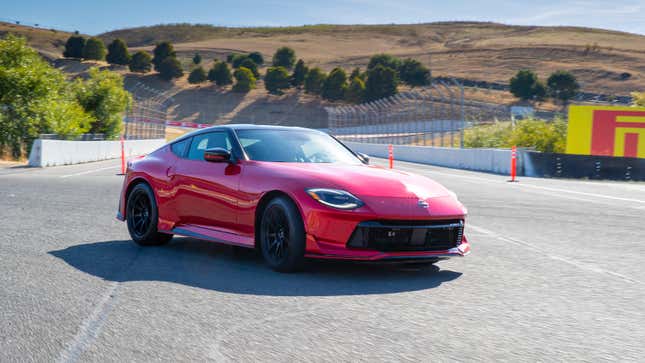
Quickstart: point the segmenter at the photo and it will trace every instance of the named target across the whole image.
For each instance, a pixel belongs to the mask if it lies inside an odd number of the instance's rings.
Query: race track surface
[[[231,248],[188,238],[177,238],[165,247],[140,248],[130,241],[124,224],[114,219],[122,180],[118,160],[45,169],[0,168],[0,214],[3,229],[0,239],[0,362],[25,361],[261,361],[266,362],[311,361],[641,361],[645,355],[645,184],[521,178],[519,183],[506,183],[507,177],[398,162],[396,168],[428,175],[455,191],[469,210],[466,231],[474,251],[469,257],[440,262],[437,268],[426,269],[316,262],[297,275],[271,272],[256,255],[236,255]]]

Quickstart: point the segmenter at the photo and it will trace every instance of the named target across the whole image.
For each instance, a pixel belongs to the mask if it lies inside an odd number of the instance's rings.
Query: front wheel
[[[261,219],[260,228],[260,244],[263,257],[269,266],[273,269],[280,272],[292,272],[301,268],[304,263],[305,241],[305,235],[304,226],[298,210],[294,203],[289,199],[285,197],[277,197],[269,202],[264,211]]]
[[[157,232],[158,215],[158,211],[153,192],[151,188],[146,183],[142,183],[135,186],[130,193],[127,200],[127,206],[126,215],[128,231],[133,241],[140,245],[147,246],[167,244],[172,238],[173,234],[168,234]]]

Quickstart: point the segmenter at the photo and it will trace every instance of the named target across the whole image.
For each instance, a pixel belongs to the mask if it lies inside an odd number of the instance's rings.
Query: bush
[[[308,69],[302,59],[299,59],[295,66],[293,73],[291,77],[291,84],[295,87],[299,87],[303,85],[306,76],[308,71]]]
[[[516,97],[522,100],[529,100],[538,98],[539,99],[544,97],[546,92],[544,85],[540,83],[536,74],[529,70],[524,69],[517,72],[515,76],[510,79],[510,92]]]
[[[510,122],[497,123],[490,125],[476,126],[465,130],[464,138],[464,146],[474,148],[509,148],[513,146],[524,147],[531,147],[542,152],[554,152],[561,153],[565,151],[566,145],[566,136],[567,126],[565,121],[558,119],[552,122],[548,122],[541,120],[529,120],[517,121],[515,129]]]
[[[256,79],[259,78],[260,75],[258,70],[257,65],[253,60],[247,57],[240,64],[238,68],[241,67],[247,68],[247,69],[251,70],[251,71]]]
[[[193,63],[193,64],[198,65],[201,63],[202,59],[201,55],[199,53],[195,53],[192,59]]]
[[[63,54],[64,57],[81,59],[83,56],[83,49],[87,40],[81,36],[70,36],[66,42],[65,47]]]
[[[379,64],[368,71],[365,93],[365,99],[369,102],[377,100],[382,98],[389,97],[397,93],[398,82],[397,71],[391,68]]]
[[[345,92],[345,98],[348,102],[358,104],[364,102],[365,92],[365,84],[359,76],[354,76],[351,81]]]
[[[172,57],[168,57],[158,66],[159,76],[166,81],[170,81],[174,78],[178,78],[183,76],[183,70],[180,62],[176,58]]]
[[[89,72],[89,78],[85,81],[77,79],[75,85],[76,98],[85,111],[94,117],[96,120],[91,126],[90,133],[101,133],[105,134],[107,138],[114,138],[121,132],[122,126],[122,118],[123,114],[132,103],[132,97],[123,87],[123,77],[116,73],[105,70],[101,71],[97,68],[91,68]]]
[[[292,48],[286,47],[280,47],[275,53],[272,60],[273,66],[276,67],[280,66],[287,69],[291,69],[295,62],[295,52]]]
[[[233,91],[238,92],[246,93],[255,88],[256,79],[253,74],[252,71],[244,67],[240,67],[234,72],[234,76],[237,81],[233,87]]]
[[[357,67],[353,69],[349,77],[350,80],[353,80],[354,78],[358,78],[362,81],[365,82],[367,75],[364,71],[363,73],[359,67]]]
[[[266,75],[264,81],[265,87],[270,93],[277,94],[281,94],[283,89],[288,89],[290,86],[290,81],[288,71],[283,67],[268,67]]]
[[[241,64],[248,59],[251,59],[245,54],[235,54],[232,58],[231,63],[232,67],[236,69],[243,65]]]
[[[320,94],[322,90],[323,85],[326,78],[326,75],[320,68],[316,67],[309,70],[305,78],[304,83],[304,87],[306,92],[312,94]]]
[[[131,58],[129,66],[130,71],[135,72],[142,73],[146,73],[151,70],[152,66],[151,62],[152,58],[150,54],[144,51],[137,51]]]
[[[248,57],[252,60],[258,65],[260,65],[264,64],[264,59],[261,53],[256,51],[254,52],[249,53]]]
[[[168,58],[176,58],[176,53],[174,50],[174,48],[170,42],[161,42],[156,45],[153,51],[153,57],[152,62],[156,71],[160,71],[160,67],[162,63]]]
[[[346,74],[344,70],[340,68],[334,68],[329,74],[324,83],[322,88],[321,95],[324,99],[331,100],[340,100],[344,98],[344,94],[347,87],[347,78]]]
[[[232,63],[234,58],[239,54],[237,53],[230,53],[227,55],[226,62],[228,63]]]
[[[106,55],[106,49],[102,40],[93,36],[92,38],[88,39],[83,49],[83,59],[100,60],[104,60]]]
[[[108,46],[108,52],[106,58],[107,62],[111,64],[126,65],[130,64],[131,57],[129,53],[126,45],[124,41],[120,39],[114,39]]]
[[[229,68],[227,63],[223,62],[216,62],[211,69],[208,74],[208,79],[213,82],[214,82],[219,86],[223,86],[227,85],[232,84],[232,75]]]
[[[547,83],[548,95],[565,103],[576,96],[580,88],[575,76],[569,72],[563,71],[556,71],[548,78]]]
[[[418,86],[424,86],[430,84],[430,70],[418,61],[413,59],[408,58],[403,61],[399,69],[399,75],[401,81],[413,87]]]
[[[377,54],[371,57],[367,67],[368,72],[377,66],[381,65],[386,68],[390,68],[398,71],[401,65],[401,60],[398,58],[391,55],[382,53],[383,54]]]
[[[207,79],[207,74],[203,67],[202,68],[201,66],[196,68],[191,71],[188,78],[188,82],[191,84],[197,84],[205,82]]]

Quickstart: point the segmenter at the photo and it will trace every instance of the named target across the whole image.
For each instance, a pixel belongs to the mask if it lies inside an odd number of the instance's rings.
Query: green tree
[[[172,44],[168,41],[164,42],[158,43],[155,47],[153,51],[153,57],[152,62],[156,71],[160,71],[159,67],[161,66],[162,62],[168,58],[176,58],[176,53]]]
[[[403,61],[399,69],[400,80],[405,83],[413,87],[418,86],[424,86],[430,84],[430,70],[417,60],[412,59],[408,58]]]
[[[312,94],[320,94],[322,90],[326,77],[326,75],[320,68],[316,67],[309,70],[305,78],[304,83],[304,87],[306,92]]]
[[[258,66],[264,64],[264,59],[261,53],[256,51],[254,52],[249,53],[248,57],[255,62]]]
[[[135,72],[142,73],[146,73],[150,71],[152,67],[151,61],[152,59],[151,55],[147,52],[143,51],[137,51],[131,58],[129,66],[130,71]]]
[[[96,37],[93,37],[88,39],[83,49],[83,59],[100,60],[104,60],[106,55],[106,49],[102,40]]]
[[[207,74],[203,67],[199,66],[191,71],[188,77],[188,82],[191,84],[197,84],[205,82],[207,79]]]
[[[260,75],[258,70],[257,65],[253,60],[247,57],[243,60],[238,68],[240,67],[244,67],[252,71],[253,74],[256,79],[259,78]]]
[[[372,56],[368,64],[367,69],[369,71],[376,67],[376,66],[381,65],[386,68],[390,68],[398,71],[402,61],[398,58],[388,54],[383,53],[377,54]]]
[[[192,59],[193,63],[193,64],[198,65],[201,63],[202,59],[201,55],[199,53],[195,53]]]
[[[379,64],[369,70],[365,87],[365,97],[366,101],[374,101],[382,98],[389,97],[397,93],[398,82],[397,71],[391,68]]]
[[[308,71],[308,67],[307,67],[302,59],[299,59],[295,66],[293,73],[291,77],[291,84],[295,87],[299,87],[303,85],[306,75]]]
[[[114,39],[108,46],[108,52],[106,58],[107,62],[111,64],[127,65],[130,63],[131,57],[129,53],[126,45],[124,41],[120,39]]]
[[[252,71],[244,67],[240,67],[234,72],[234,76],[236,80],[236,82],[233,87],[233,91],[237,92],[246,93],[255,88],[256,84],[256,79],[253,74]]]
[[[238,68],[243,65],[241,64],[248,59],[249,59],[248,55],[244,54],[235,54],[232,59],[231,62],[232,67],[234,68]]]
[[[227,85],[232,84],[232,75],[227,63],[223,62],[216,62],[211,69],[208,74],[208,79],[213,82],[214,82],[219,86],[223,86]]]
[[[345,98],[348,102],[356,104],[363,103],[365,96],[365,84],[359,76],[355,76],[350,83],[345,93]]]
[[[104,133],[107,138],[113,138],[119,135],[122,129],[122,121],[123,113],[128,109],[132,102],[132,96],[123,87],[123,77],[116,73],[105,70],[102,71],[95,67],[90,69],[89,74],[89,78],[85,81],[77,79],[74,87],[77,99],[79,103],[84,109],[88,113],[96,120],[91,126],[90,133]]]
[[[540,95],[544,96],[544,86],[540,83],[536,74],[530,70],[524,69],[518,72],[510,81],[510,91],[514,96],[523,100],[530,100],[539,97]]]
[[[548,94],[552,97],[561,101],[566,104],[571,99],[575,97],[579,91],[580,87],[575,76],[569,72],[565,71],[556,71],[548,77],[547,84]]]
[[[159,76],[166,81],[170,81],[175,78],[179,78],[183,76],[183,70],[180,62],[174,57],[168,57],[158,66]]]
[[[65,49],[62,56],[69,58],[74,58],[81,59],[83,56],[83,49],[86,43],[86,39],[81,36],[70,36],[67,40],[65,45]]]
[[[283,89],[288,89],[290,86],[290,78],[287,70],[283,67],[268,67],[266,75],[264,81],[266,89],[271,93],[276,94],[281,94]]]
[[[238,54],[239,53],[229,53],[227,56],[226,61],[227,63],[231,63],[231,65],[234,59]]]
[[[334,101],[335,100],[340,100],[344,98],[344,94],[347,87],[347,77],[345,71],[341,68],[336,67],[331,71],[323,84],[323,87],[321,92],[321,96],[325,99]]]
[[[272,60],[273,66],[281,66],[287,69],[291,69],[296,61],[295,55],[295,51],[291,48],[287,47],[280,47],[275,53]]]
[[[359,67],[357,67],[353,69],[349,77],[350,80],[352,80],[357,77],[361,79],[361,81],[365,82],[367,75],[364,71],[363,73]]]

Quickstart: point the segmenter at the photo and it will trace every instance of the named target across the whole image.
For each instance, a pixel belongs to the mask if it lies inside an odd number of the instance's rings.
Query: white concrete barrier
[[[511,150],[503,149],[465,149],[419,146],[412,146],[394,145],[394,159],[396,160],[428,164],[446,167],[471,170],[488,172],[500,174],[509,174],[510,170]],[[376,157],[384,158],[388,157],[388,144],[374,144],[350,142],[344,142],[348,147],[355,151]]]
[[[44,167],[74,164],[117,158],[121,157],[121,141],[72,141],[58,140],[39,139],[35,140],[30,153],[29,160],[29,166]],[[151,139],[147,140],[126,140],[124,147],[126,157],[138,156],[152,152],[166,143],[165,139]]]

